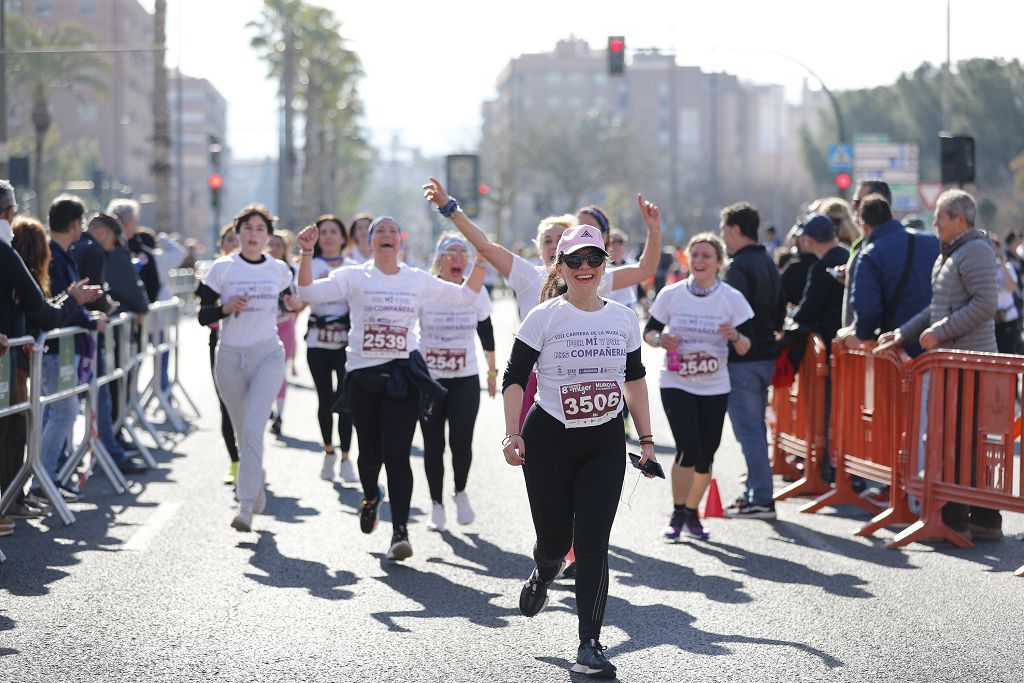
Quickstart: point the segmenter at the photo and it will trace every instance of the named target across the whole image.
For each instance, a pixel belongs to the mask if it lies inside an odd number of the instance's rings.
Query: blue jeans
[[[735,436],[741,447],[747,466],[746,487],[742,497],[751,504],[766,505],[773,502],[773,485],[767,438],[765,415],[768,402],[768,391],[774,371],[774,360],[729,363],[729,368],[731,386],[728,403],[728,413]]]
[[[113,398],[111,394],[111,383],[98,387],[96,422],[98,434],[102,444],[115,462],[123,462],[128,456],[115,437],[113,426]],[[101,376],[107,373],[105,355],[101,351],[98,355],[97,373]]]
[[[40,447],[40,460],[45,470],[53,480],[57,481],[57,475],[66,444],[71,440],[73,427],[79,412],[79,396],[73,396],[50,404],[44,407],[42,432]],[[46,354],[43,359],[42,365],[43,395],[49,395],[57,393],[59,386],[59,359],[57,354]],[[61,339],[61,343],[74,343],[72,338]]]

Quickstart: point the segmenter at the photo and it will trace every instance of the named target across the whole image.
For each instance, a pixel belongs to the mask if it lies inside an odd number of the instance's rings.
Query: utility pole
[[[950,37],[951,31],[951,1],[947,0],[946,57],[943,72],[943,84],[941,96],[942,114],[942,126],[944,131],[951,131],[952,127],[952,96],[951,55]]]
[[[159,49],[154,55],[153,111],[154,125],[154,158],[152,168],[156,193],[155,218],[157,230],[168,231],[172,229],[171,193],[170,128],[169,112],[167,98],[167,72],[165,63],[166,47],[166,18],[167,4],[166,0],[156,0],[154,15],[154,41]]]
[[[7,97],[6,70],[6,31],[5,0],[0,0],[0,178],[9,178],[9,155],[7,121],[8,102]]]

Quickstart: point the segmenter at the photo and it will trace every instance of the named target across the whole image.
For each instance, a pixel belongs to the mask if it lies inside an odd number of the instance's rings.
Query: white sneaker
[[[428,530],[440,532],[444,531],[446,527],[446,513],[443,504],[434,502],[432,504],[431,518],[427,525]]]
[[[322,469],[320,475],[321,479],[328,481],[333,481],[334,477],[334,469],[337,458],[336,454],[332,452],[333,453],[325,453]]]
[[[457,509],[457,520],[460,525],[467,525],[472,523],[475,519],[475,513],[469,501],[468,496],[465,491],[461,491],[454,494],[453,498]]]
[[[261,483],[256,497],[253,503],[252,510],[252,514],[263,514],[266,506],[266,498],[265,483]]]
[[[351,459],[342,459],[339,466],[339,473],[342,479],[346,483],[354,483],[359,481],[358,476],[356,472]]]
[[[252,519],[253,511],[242,508],[231,522],[231,526],[235,529],[241,532],[252,532]]]

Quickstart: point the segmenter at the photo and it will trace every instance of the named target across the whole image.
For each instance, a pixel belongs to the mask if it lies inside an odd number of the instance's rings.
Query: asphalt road
[[[475,439],[475,459],[468,490],[478,515],[474,525],[459,528],[449,503],[450,531],[440,534],[425,530],[430,507],[417,434],[412,457],[416,483],[410,532],[415,555],[402,565],[383,559],[390,537],[386,504],[379,529],[369,537],[358,532],[358,486],[321,481],[314,392],[300,350],[299,375],[291,379],[282,439],[267,436],[268,508],[249,535],[231,530],[231,490],[221,483],[226,464],[206,356],[206,334],[187,320],[183,332],[183,381],[204,412],[189,434],[172,434],[173,452],[159,453],[160,470],[141,476],[133,493],[115,496],[100,474],[89,483],[72,527],[51,519],[19,524],[15,536],[0,541],[9,561],[0,566],[0,681],[566,681],[586,678],[568,672],[577,645],[573,585],[559,580],[548,608],[533,620],[517,613],[518,589],[531,570],[533,534],[520,470],[509,467],[500,456],[501,402],[484,396]],[[803,516],[796,502],[781,503],[778,521],[710,520],[711,541],[669,544],[658,536],[671,508],[668,483],[640,479],[630,469],[612,536],[610,594],[602,639],[625,681],[1020,681],[1024,667],[1024,581],[1011,573],[1024,563],[1024,515],[1006,515],[1007,539],[964,551],[947,545],[915,545],[899,551],[883,547],[891,532],[863,540],[850,534],[867,516],[851,509]],[[726,502],[736,496],[743,460],[728,428],[715,469]],[[510,349],[513,305],[507,299],[495,305],[499,364]],[[651,392],[657,440],[671,442],[656,390]],[[672,459],[668,449],[659,449],[663,464]]]

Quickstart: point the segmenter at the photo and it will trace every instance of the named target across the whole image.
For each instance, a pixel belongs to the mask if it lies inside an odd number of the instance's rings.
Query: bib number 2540
[[[406,352],[408,331],[406,327],[383,324],[366,323],[363,328],[362,347],[362,355],[369,357],[400,357]]]
[[[618,413],[622,398],[620,385],[613,381],[594,381],[563,385],[559,389],[563,415],[567,427],[578,427],[601,424],[611,419]]]

